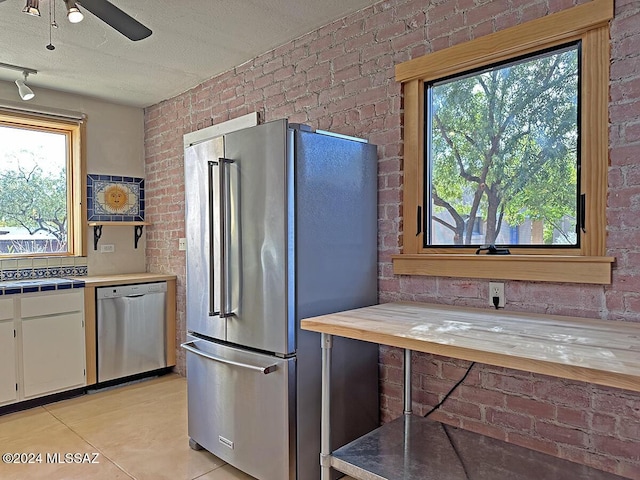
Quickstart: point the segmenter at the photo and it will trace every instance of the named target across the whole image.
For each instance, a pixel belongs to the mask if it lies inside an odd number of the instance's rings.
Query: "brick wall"
[[[402,299],[485,307],[487,291],[486,281],[432,277],[393,276],[389,255],[399,252],[402,239],[402,103],[399,85],[394,82],[394,64],[581,3],[570,0],[438,0],[434,1],[390,0],[379,3],[264,54],[181,95],[148,108],[145,115],[147,217],[154,224],[147,229],[147,261],[150,271],[178,274],[178,341],[185,339],[184,256],[176,251],[178,238],[184,236],[184,203],[182,134],[254,111],[260,112],[266,121],[284,117],[319,128],[366,137],[379,146],[379,286],[381,302]],[[606,470],[630,478],[640,479],[640,395],[625,391],[477,364],[465,382],[434,416],[439,420]],[[506,282],[508,309],[638,322],[640,310],[640,168],[637,163],[640,153],[640,3],[635,0],[617,0],[611,35],[610,165],[608,210],[608,254],[618,259],[610,287],[526,282]],[[414,407],[417,413],[428,411],[465,371],[469,363],[430,355],[414,354]],[[401,414],[401,351],[387,347],[381,349],[381,381],[382,419],[386,421]],[[179,371],[184,374],[184,356],[178,352]]]

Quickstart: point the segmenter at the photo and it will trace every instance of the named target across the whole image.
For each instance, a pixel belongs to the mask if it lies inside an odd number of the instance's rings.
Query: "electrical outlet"
[[[494,297],[498,297],[499,301],[498,302],[498,308],[505,308],[505,298],[504,283],[498,282],[489,282],[489,306],[495,306],[494,301],[493,302]]]
[[[186,238],[180,238],[179,241],[179,251],[186,251]]]
[[[115,252],[115,246],[112,244],[106,244],[100,246],[100,253],[111,253]]]

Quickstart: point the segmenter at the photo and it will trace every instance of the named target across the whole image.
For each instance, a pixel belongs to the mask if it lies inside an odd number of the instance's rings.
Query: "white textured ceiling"
[[[0,62],[38,70],[37,75],[30,75],[27,83],[36,91],[40,87],[96,97],[121,104],[145,107],[177,95],[216,75],[331,22],[375,3],[371,0],[110,0],[113,4],[154,31],[150,37],[134,43],[86,11],[84,20],[78,24],[70,24],[66,18],[66,9],[63,0],[40,0],[41,18],[21,13],[25,0],[0,0]],[[57,29],[52,29],[52,40],[55,50],[45,48],[49,42],[49,7],[55,7]],[[13,81],[22,77],[20,72],[0,68],[0,80]]]

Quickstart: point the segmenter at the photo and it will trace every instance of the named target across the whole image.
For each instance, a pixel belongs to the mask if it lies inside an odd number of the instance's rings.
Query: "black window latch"
[[[483,251],[487,251],[487,254],[494,255],[509,255],[510,253],[509,249],[505,248],[497,248],[495,245],[491,244],[489,245],[484,245],[477,249],[475,253],[479,254]]]

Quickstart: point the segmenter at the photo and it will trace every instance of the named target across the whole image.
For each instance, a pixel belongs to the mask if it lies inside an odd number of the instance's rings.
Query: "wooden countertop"
[[[120,274],[106,275],[90,276],[74,277],[74,278],[85,282],[85,286],[96,287],[114,285],[120,285],[138,283],[160,281],[171,280],[175,280],[177,276],[173,275],[152,273],[130,273],[126,274]]]
[[[640,392],[640,323],[595,320],[584,318],[512,312],[501,310],[458,307],[421,303],[399,302],[378,305],[306,319],[301,324],[303,329],[461,359],[631,390]]]

